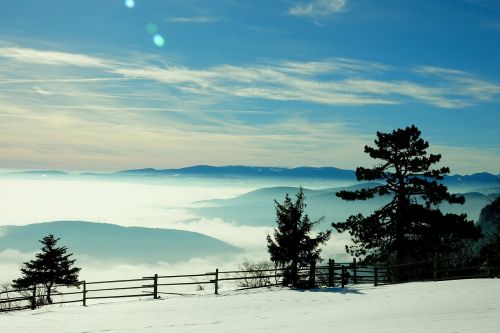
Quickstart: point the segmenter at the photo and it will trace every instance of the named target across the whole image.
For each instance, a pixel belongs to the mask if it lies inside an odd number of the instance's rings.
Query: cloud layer
[[[96,70],[99,77],[83,77],[83,72],[71,73],[72,78],[5,78],[0,80],[0,84],[40,82],[92,82],[112,80],[143,80],[154,81],[179,91],[201,95],[224,96],[275,100],[299,101],[331,105],[356,105],[401,104],[413,101],[443,108],[460,108],[486,101],[497,100],[500,95],[500,85],[482,79],[464,71],[428,66],[420,66],[404,68],[395,68],[383,64],[344,58],[335,58],[304,62],[288,61],[243,65],[220,65],[197,69],[177,65],[159,66],[146,63],[131,64],[117,59],[112,61],[87,55],[12,47],[2,47],[0,51],[0,57],[18,63],[24,63],[29,65],[92,68]],[[405,79],[388,79],[383,76],[395,75],[399,72],[414,73],[420,77],[413,80]],[[49,94],[42,86],[35,89]],[[419,82],[422,77],[427,79],[425,83]]]
[[[7,78],[0,80],[0,84],[37,82],[41,83],[96,82],[100,81],[143,80],[153,81],[186,93],[224,97],[295,101],[331,105],[356,105],[401,104],[413,101],[443,108],[461,108],[496,99],[500,96],[500,85],[484,80],[464,71],[426,66],[403,68],[395,68],[382,64],[351,59],[336,58],[305,62],[285,61],[238,66],[232,65],[220,65],[199,69],[176,65],[158,66],[145,63],[139,64],[132,64],[117,60],[112,61],[86,55],[12,47],[0,48],[0,58],[29,65],[92,68],[96,70],[99,77],[84,77],[83,71],[70,73],[71,78]],[[394,74],[399,72],[414,73],[428,81],[401,79],[386,79],[383,74]],[[43,94],[50,94],[50,90],[37,86],[35,90]]]
[[[0,48],[0,83],[3,93],[0,97],[0,152],[4,158],[0,168],[33,168],[88,169],[119,169],[150,166],[160,167],[199,164],[304,165],[333,165],[350,169],[366,159],[361,148],[373,139],[359,125],[336,117],[336,112],[364,108],[421,106],[446,110],[460,110],[498,101],[500,94],[500,84],[461,70],[428,66],[398,67],[359,59],[332,58],[309,61],[270,60],[238,65],[221,64],[196,68],[143,55],[117,56],[100,56],[6,45]],[[460,173],[479,168],[468,161],[453,161]],[[491,167],[498,161],[498,153],[484,150],[483,155]]]

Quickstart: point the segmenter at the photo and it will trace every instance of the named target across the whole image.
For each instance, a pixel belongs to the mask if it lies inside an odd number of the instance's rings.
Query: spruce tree
[[[454,251],[462,239],[477,240],[480,236],[480,229],[467,219],[466,215],[444,214],[439,210],[439,204],[446,202],[452,204],[464,204],[464,196],[449,193],[447,187],[440,182],[449,171],[449,167],[433,168],[441,159],[441,154],[427,154],[429,144],[420,137],[421,131],[414,125],[402,129],[398,129],[388,133],[377,132],[376,147],[365,146],[364,152],[380,162],[371,168],[357,167],[356,172],[357,181],[379,181],[381,185],[354,191],[340,191],[335,195],[347,201],[372,199],[377,196],[389,198],[389,202],[367,217],[360,214],[350,216],[346,221],[332,224],[335,229],[340,232],[349,231],[353,244],[345,248],[351,255],[365,257],[365,261],[393,262],[400,264],[406,261],[433,259],[437,254]]]
[[[40,252],[35,255],[36,259],[24,263],[21,269],[22,277],[12,281],[15,289],[29,289],[36,288],[40,286],[45,289],[46,303],[52,304],[52,293],[56,291],[54,285],[77,285],[80,268],[73,266],[76,260],[71,258],[73,254],[67,254],[67,249],[65,246],[59,247],[55,246],[60,239],[51,234],[38,241],[43,244]]]
[[[310,235],[313,226],[323,220],[311,221],[304,211],[306,206],[305,201],[305,195],[301,187],[296,195],[296,201],[294,203],[287,192],[283,205],[275,200],[276,208],[276,218],[277,228],[274,229],[274,239],[269,235],[267,236],[268,250],[271,259],[277,267],[284,269],[283,285],[298,287],[300,282],[300,277],[298,271],[299,268],[308,266],[314,268],[317,262],[321,260],[319,246],[327,241],[330,237],[331,231],[319,232],[315,238]]]

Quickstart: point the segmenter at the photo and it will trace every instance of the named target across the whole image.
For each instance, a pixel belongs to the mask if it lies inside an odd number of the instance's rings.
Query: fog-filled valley
[[[265,236],[271,232],[275,222],[275,200],[282,202],[287,192],[292,196],[303,185],[307,204],[306,211],[313,220],[325,217],[316,230],[330,229],[332,222],[337,222],[355,213],[367,214],[387,202],[387,198],[358,202],[345,202],[334,195],[338,190],[376,186],[376,183],[359,184],[352,178],[299,178],[235,176],[230,177],[189,175],[147,176],[115,175],[111,177],[96,175],[73,175],[42,172],[40,173],[6,174],[0,176],[2,211],[0,226],[0,282],[6,282],[18,276],[20,264],[30,259],[41,245],[36,241],[49,233],[61,238],[61,243],[74,253],[78,265],[82,267],[81,279],[91,280],[142,276],[155,273],[165,274],[206,272],[218,268],[234,269],[244,260],[258,261],[268,259]],[[469,218],[476,221],[482,208],[499,193],[495,183],[476,177],[457,183],[456,178],[450,188],[465,194],[466,202],[463,206],[442,206],[443,210],[469,214]],[[323,250],[322,258],[347,259],[344,248],[349,236],[334,234]]]

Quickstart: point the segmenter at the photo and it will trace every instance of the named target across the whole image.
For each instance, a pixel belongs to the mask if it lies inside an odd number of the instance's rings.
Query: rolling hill
[[[57,221],[32,224],[24,226],[0,226],[0,251],[8,249],[15,249],[25,253],[39,250],[40,246],[39,239],[46,235],[51,233],[61,238],[60,243],[66,246],[76,255],[86,255],[105,260],[154,263],[159,261],[172,262],[182,261],[197,257],[203,257],[220,254],[240,252],[240,249],[217,239],[199,233],[170,229],[158,229],[138,227],[124,227],[112,224],[77,221]]]
[[[256,190],[231,199],[225,199],[209,200],[200,202],[201,207],[191,209],[196,215],[212,218],[220,218],[243,225],[262,226],[274,226],[275,210],[274,199],[281,203],[288,192],[292,197],[298,191],[298,187],[270,187]],[[390,197],[377,197],[371,200],[348,202],[336,197],[335,193],[341,190],[353,190],[365,187],[373,187],[378,183],[367,183],[345,187],[316,190],[304,189],[307,204],[306,211],[311,218],[316,219],[324,216],[326,224],[343,220],[349,216],[356,213],[368,214],[387,203]],[[465,213],[473,220],[478,221],[480,210],[498,194],[485,194],[477,192],[463,193],[466,200],[465,205],[452,205],[444,204],[440,207],[444,212]]]

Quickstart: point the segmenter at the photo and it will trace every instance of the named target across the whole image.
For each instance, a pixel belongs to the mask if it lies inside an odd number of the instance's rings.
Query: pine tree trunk
[[[396,264],[394,272],[394,276],[395,282],[401,282],[402,278],[402,270],[400,265],[402,264],[404,259],[403,248],[403,242],[402,238],[404,237],[403,228],[403,222],[402,222],[399,217],[396,223],[396,241],[395,239],[396,245],[396,251],[395,255],[396,255],[395,261],[396,259]]]
[[[407,219],[405,205],[406,207],[406,198],[404,178],[403,176],[399,176],[399,187],[397,195],[396,220],[396,233],[395,246],[396,264],[394,277],[396,282],[401,282],[403,278],[403,274],[402,269],[399,265],[403,264],[404,256],[404,225]]]
[[[46,296],[47,298],[47,302],[48,304],[52,304],[51,292],[52,290],[52,284],[51,284],[47,286],[46,285],[47,292]]]
[[[291,270],[291,280],[292,286],[296,287],[297,286],[299,281],[298,272],[298,264],[296,260],[295,259],[292,263]]]
[[[309,288],[315,288],[316,284],[315,283],[316,263],[316,262],[317,261],[313,260],[310,265],[309,280]]]

